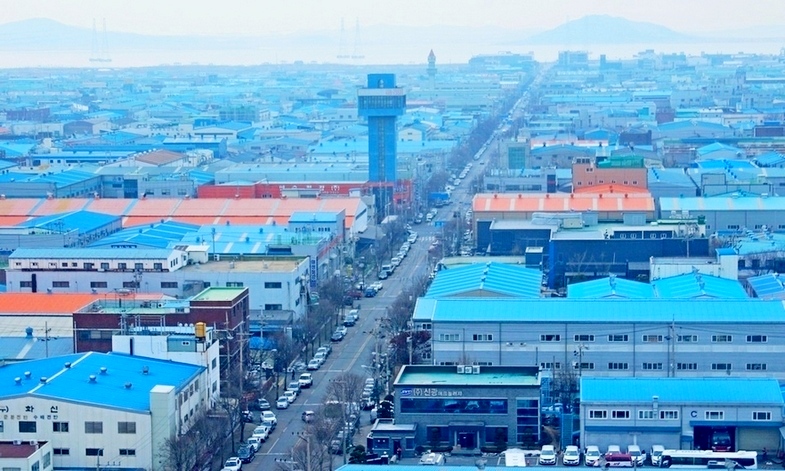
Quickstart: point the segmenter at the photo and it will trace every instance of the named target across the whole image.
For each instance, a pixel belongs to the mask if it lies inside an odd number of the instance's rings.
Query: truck
[[[441,207],[446,206],[449,202],[450,198],[450,194],[445,191],[440,192],[431,192],[429,196],[429,201],[433,206],[437,207]]]

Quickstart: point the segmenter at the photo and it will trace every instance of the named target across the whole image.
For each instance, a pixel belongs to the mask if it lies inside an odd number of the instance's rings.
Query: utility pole
[[[584,349],[588,351],[589,347],[581,343],[581,344],[577,345],[576,349],[574,352],[574,356],[578,357],[578,363],[579,379],[582,375],[582,367],[583,361],[582,363]]]

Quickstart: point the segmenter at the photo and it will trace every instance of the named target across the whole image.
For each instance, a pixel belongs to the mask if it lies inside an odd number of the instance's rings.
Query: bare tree
[[[217,402],[217,407],[223,412],[229,432],[232,437],[232,452],[236,452],[235,445],[235,441],[233,435],[236,429],[240,428],[240,437],[242,437],[244,425],[242,419],[243,401],[242,392],[240,387],[241,375],[239,368],[233,368],[227,375],[227,381],[221,390],[221,396]]]
[[[210,460],[212,445],[223,438],[220,433],[225,427],[219,419],[202,414],[196,418],[186,433],[166,439],[160,451],[160,456],[166,469],[170,471],[186,471],[202,463]]]

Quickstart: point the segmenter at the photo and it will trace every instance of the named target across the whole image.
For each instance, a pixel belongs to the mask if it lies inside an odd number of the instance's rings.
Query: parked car
[[[543,445],[541,449],[540,454],[538,461],[539,465],[556,465],[556,455],[555,450],[553,445]]]
[[[260,425],[255,428],[251,436],[258,439],[262,442],[266,441],[269,436],[270,431],[270,427],[264,425]]]
[[[262,415],[262,420],[265,421],[269,421],[276,425],[277,425],[277,418],[275,414],[271,411],[264,411]]]
[[[627,453],[632,457],[635,462],[635,466],[642,466],[646,460],[646,455],[637,444],[627,445]]]
[[[325,355],[328,356],[330,355],[332,351],[332,347],[328,344],[329,345],[324,345],[318,348],[316,352],[317,354],[320,352],[324,352]]]
[[[291,390],[287,390],[283,392],[283,397],[284,397],[288,400],[290,404],[295,402],[296,398],[297,398],[297,394],[295,391]]]
[[[608,445],[606,452],[606,456],[608,454],[617,453],[621,453],[621,451],[620,446],[616,445]]]
[[[377,290],[372,287],[367,287],[364,292],[364,296],[367,298],[371,298],[376,296],[377,294]]]
[[[379,281],[372,283],[370,286],[374,288],[377,292],[381,291],[383,288],[383,283],[380,281]]]
[[[258,452],[261,447],[262,440],[258,437],[252,436],[246,440],[246,445],[254,449],[254,452]]]
[[[224,464],[224,468],[227,469],[234,471],[240,471],[242,467],[242,462],[239,457],[231,457],[226,460]]]
[[[565,466],[576,466],[580,465],[581,455],[578,446],[570,445],[565,448],[562,458],[562,464]]]
[[[596,446],[591,445],[585,447],[584,458],[584,462],[586,466],[598,466],[601,458],[601,454],[599,448]]]
[[[249,463],[253,461],[255,457],[255,450],[251,447],[246,445],[239,448],[237,454],[242,463]]]
[[[257,405],[258,409],[262,411],[269,410],[271,409],[271,406],[269,402],[265,399],[264,398],[260,398],[259,400],[258,398]]]
[[[287,391],[291,391],[295,392],[295,395],[299,395],[300,391],[300,384],[298,380],[294,380],[296,381],[291,381],[287,386]]]
[[[342,341],[345,335],[342,333],[338,331],[335,331],[332,335],[331,337],[331,341],[336,342]]]
[[[280,396],[276,402],[276,408],[279,409],[286,409],[289,407],[290,403],[287,397],[283,396]]]
[[[310,360],[307,366],[307,370],[312,371],[318,370],[321,366],[321,362],[317,359],[313,359],[311,360]]]
[[[310,388],[313,384],[313,378],[311,373],[303,373],[299,376],[298,380],[300,388]]]

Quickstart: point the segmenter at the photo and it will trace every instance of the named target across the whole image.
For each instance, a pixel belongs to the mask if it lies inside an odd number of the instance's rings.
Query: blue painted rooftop
[[[193,365],[142,357],[108,353],[89,352],[7,364],[0,371],[0,399],[23,396],[55,399],[137,412],[147,412],[150,408],[149,392],[155,385],[171,385],[178,391],[191,382],[204,368]],[[97,376],[94,383],[89,381],[90,374]],[[46,385],[39,382],[42,377],[47,377]],[[106,374],[101,374],[101,367],[107,368]],[[17,377],[22,379],[21,384],[14,382]],[[148,374],[143,373],[143,367],[148,367]],[[28,370],[31,374],[29,379],[24,376]],[[131,383],[131,388],[126,388],[125,383]],[[65,363],[71,363],[70,368],[65,367]]]
[[[542,274],[539,270],[513,265],[494,262],[488,262],[448,268],[439,271],[424,297],[431,298],[441,298],[459,296],[488,296],[526,298],[540,298]]]
[[[90,244],[89,247],[109,247],[114,246],[131,247],[135,246],[165,249],[172,243],[180,242],[186,234],[197,231],[200,226],[196,225],[173,221],[168,221],[163,223],[157,223],[140,226],[132,226],[105,237]]]
[[[755,156],[754,160],[760,165],[763,166],[781,165],[785,164],[785,155],[772,151]]]
[[[289,223],[309,223],[313,222],[324,223],[333,223],[337,222],[338,212],[293,212],[289,219]]]
[[[665,299],[688,299],[711,298],[734,299],[744,299],[749,298],[741,283],[736,280],[729,279],[698,273],[686,273],[681,275],[655,280],[651,282],[657,297]]]
[[[785,197],[773,196],[766,197],[754,196],[724,197],[685,197],[674,198],[676,197],[664,197],[659,199],[660,208],[663,215],[670,211],[680,211],[685,210],[699,213],[703,211],[780,211],[785,210]]]
[[[75,259],[79,258],[86,259],[130,259],[128,258],[153,260],[162,259],[167,259],[172,252],[171,250],[163,249],[139,248],[128,248],[120,250],[112,248],[64,248],[60,249],[48,248],[17,248],[9,257],[9,259],[35,258],[44,259]]]
[[[497,322],[574,323],[672,323],[718,323],[781,324],[785,318],[785,307],[782,302],[751,299],[703,299],[698,302],[692,299],[571,299],[567,298],[521,299],[471,298],[445,299],[419,298],[415,309],[414,318],[419,321],[470,323]]]
[[[679,186],[683,186],[687,189],[692,191],[692,195],[696,194],[694,192],[697,186],[693,180],[682,169],[676,168],[664,168],[666,169],[648,168],[648,181],[650,185],[658,183],[665,183]],[[689,191],[685,195],[690,196]]]
[[[756,297],[764,299],[785,299],[785,285],[782,283],[785,282],[785,277],[784,277],[777,273],[772,273],[763,275],[747,278],[747,282],[755,293]]]
[[[700,403],[717,404],[733,404],[779,406],[783,405],[783,397],[777,380],[772,378],[609,378],[583,377],[581,381],[581,402],[646,403],[651,403],[653,396],[658,396],[660,404]]]
[[[17,361],[24,360],[41,359],[53,356],[65,355],[73,353],[74,347],[73,337],[49,337],[48,339],[40,337],[24,337],[20,327],[17,337],[6,336],[4,335],[0,341],[0,357],[8,361]],[[8,327],[7,325],[4,330],[7,336]]]
[[[214,253],[225,254],[266,254],[270,245],[316,245],[329,238],[330,234],[321,232],[299,233],[289,230],[286,226],[232,225],[228,226],[222,225],[206,225],[201,227],[196,231],[190,232],[183,237],[181,242],[185,244],[208,244],[213,252],[213,242],[215,246]],[[212,232],[214,228],[216,232],[214,238]]]
[[[574,298],[589,299],[606,298],[647,299],[655,298],[653,287],[649,284],[615,277],[606,277],[604,278],[576,283],[568,285],[567,290],[567,298]]]
[[[703,156],[715,152],[720,151],[724,151],[737,153],[746,154],[740,148],[724,144],[717,142],[700,147],[696,150],[697,156]]]
[[[87,211],[76,211],[74,212],[62,213],[38,217],[20,223],[17,227],[36,228],[57,231],[64,231],[77,230],[82,234],[98,230],[108,225],[120,222],[121,218],[117,216],[106,214]]]

